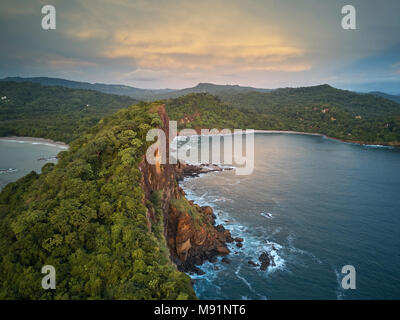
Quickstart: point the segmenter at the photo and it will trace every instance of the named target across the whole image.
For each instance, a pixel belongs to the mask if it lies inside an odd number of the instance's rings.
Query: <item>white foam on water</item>
[[[233,202],[233,200],[228,198],[223,197],[219,197],[214,200],[213,199],[214,204],[216,202]]]
[[[239,279],[243,281],[252,293],[260,297],[264,300],[267,300],[267,297],[256,292],[251,285],[246,279],[245,277],[240,276],[240,272],[242,264],[239,264],[238,268],[236,269],[235,274],[237,277]]]
[[[236,180],[235,182],[228,184],[231,186],[235,186],[241,183],[241,180]]]
[[[16,140],[10,139],[6,139],[8,140],[1,140],[1,141],[17,143],[23,144],[40,145],[44,145],[53,147],[65,150],[68,150],[69,148],[69,146],[65,146],[54,143],[43,142],[31,141]]]
[[[260,215],[266,218],[271,219],[273,218],[273,215],[271,213],[267,212],[266,213],[262,212],[261,211]]]
[[[369,148],[377,148],[381,149],[379,148],[390,149],[394,149],[394,147],[390,146],[375,144],[377,145],[371,144],[363,144],[364,147]]]
[[[197,196],[190,190],[185,190],[188,199],[192,200],[200,206],[207,205],[212,207],[216,215],[216,224],[222,224],[228,230],[229,230],[234,238],[238,237],[243,238],[243,247],[239,249],[236,247],[236,243],[228,243],[228,248],[233,252],[239,251],[241,255],[245,256],[246,261],[251,260],[258,260],[259,255],[263,252],[268,252],[274,261],[275,266],[271,266],[265,271],[259,271],[259,272],[268,274],[277,270],[283,270],[285,267],[285,260],[279,255],[278,251],[282,249],[282,245],[254,235],[249,232],[248,227],[241,225],[225,211],[218,210],[213,203],[218,202],[219,198],[215,199],[214,201]],[[229,221],[228,225],[225,221]]]
[[[215,208],[214,203],[221,201],[227,201],[229,200],[223,197],[212,200],[197,196],[189,189],[184,189],[189,200],[192,200],[196,203],[201,206],[207,205],[212,207],[216,215],[216,224],[222,224],[228,230],[229,230],[234,238],[238,237],[243,238],[243,247],[238,251],[245,255],[247,260],[258,259],[258,256],[263,252],[269,252],[274,261],[275,266],[271,266],[265,271],[260,271],[266,273],[278,270],[283,270],[285,266],[285,260],[277,253],[282,247],[280,244],[270,241],[265,238],[261,238],[252,234],[248,231],[248,227],[241,225],[226,212]],[[233,243],[228,244],[228,248],[233,252],[237,250],[236,244]],[[229,220],[229,224],[225,223]]]
[[[294,237],[291,233],[287,238],[288,245],[288,249],[293,253],[308,256],[313,260],[319,264],[323,264],[324,263],[313,254],[307,251],[297,248],[293,245]]]
[[[227,201],[234,202],[233,200],[217,195],[209,195],[207,191],[200,196],[186,184],[189,180],[184,179],[181,186],[185,192],[188,199],[193,201],[200,206],[209,206],[213,208],[216,217],[215,221],[216,225],[221,224],[230,231],[233,238],[239,237],[243,239],[243,247],[239,249],[236,245],[236,242],[226,244],[230,250],[232,258],[235,259],[236,255],[233,254],[237,252],[244,262],[240,262],[238,267],[235,272],[236,276],[243,281],[252,293],[262,299],[267,299],[267,297],[256,292],[249,281],[239,273],[243,265],[263,277],[268,277],[268,275],[279,270],[284,271],[286,267],[285,259],[279,253],[283,248],[283,246],[262,236],[255,235],[247,226],[239,224],[235,218],[231,217],[229,213],[218,208],[218,203]],[[203,275],[190,275],[194,279],[201,279],[205,281],[210,285],[215,286],[215,280],[218,276],[218,274],[224,267],[220,257],[216,263],[207,262],[198,267],[206,273]],[[270,265],[267,270],[263,271],[248,265],[249,259],[258,263],[258,259],[262,252],[267,252],[273,261],[274,265]],[[207,289],[207,285],[200,284],[194,286],[196,293],[201,295]],[[213,172],[212,174],[218,174],[221,172]],[[208,176],[211,173],[206,173]]]
[[[215,280],[218,276],[218,273],[224,270],[224,266],[221,261],[222,257],[218,257],[217,262],[213,263],[208,261],[204,262],[201,266],[196,266],[204,272],[202,275],[189,273],[188,274],[192,279],[196,280],[194,286],[195,291],[197,295],[204,293],[208,286],[213,286],[221,296],[221,287],[216,284]],[[204,285],[204,280],[209,285]]]
[[[339,273],[337,268],[335,267],[333,267],[333,270],[335,274],[338,285],[336,289],[335,290],[336,296],[338,301],[339,300],[343,300],[345,297],[344,289],[342,287],[341,282],[341,278],[340,273]]]
[[[14,173],[18,172],[18,169],[13,168],[9,168],[7,169],[0,169],[0,174]]]
[[[239,273],[241,269],[241,265],[240,263],[238,267],[235,272],[235,273],[238,278],[243,281],[250,290],[252,292],[255,294],[256,294],[256,293],[249,282],[243,277],[239,275]]]

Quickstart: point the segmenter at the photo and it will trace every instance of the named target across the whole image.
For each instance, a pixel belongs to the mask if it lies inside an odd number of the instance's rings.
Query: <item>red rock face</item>
[[[187,213],[178,209],[171,204],[168,216],[168,223],[167,236],[169,247],[171,251],[171,257],[180,270],[194,272],[198,271],[196,265],[200,265],[207,260],[212,261],[219,255],[225,255],[229,254],[229,250],[226,246],[226,242],[231,238],[230,232],[224,229],[221,225],[217,228],[213,226],[214,220],[212,217],[212,210],[209,206],[204,210],[193,204],[193,208],[196,212],[197,218],[195,219]]]
[[[229,251],[225,243],[231,241],[231,236],[229,231],[220,226],[214,227],[214,215],[211,207],[206,207],[200,208],[198,205],[188,202],[188,206],[190,206],[192,215],[187,212],[182,212],[171,204],[174,199],[182,199],[184,196],[184,191],[177,185],[177,180],[182,177],[182,165],[165,164],[161,164],[159,170],[155,166],[150,164],[144,159],[139,166],[142,173],[142,185],[145,195],[143,202],[148,208],[147,216],[149,221],[149,229],[155,221],[155,218],[152,206],[147,204],[153,192],[162,190],[162,197],[161,206],[163,213],[164,233],[170,252],[170,256],[180,270],[185,271],[197,272],[200,270],[195,266],[201,264],[206,260],[214,260],[216,255],[228,255]],[[163,123],[163,128],[169,141],[168,130],[169,119],[164,105],[160,105],[156,111],[159,115]],[[169,145],[167,145],[167,155],[169,151]]]

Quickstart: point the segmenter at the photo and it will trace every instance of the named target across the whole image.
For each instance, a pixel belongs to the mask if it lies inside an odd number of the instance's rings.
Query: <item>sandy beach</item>
[[[360,141],[350,140],[341,139],[328,136],[324,134],[318,133],[300,132],[296,131],[276,130],[254,130],[254,133],[257,134],[267,133],[268,134],[291,134],[302,135],[319,136],[328,139],[341,142],[350,144],[359,145],[378,147],[390,147],[388,148],[400,147],[399,143],[388,144],[373,142]],[[225,135],[227,134],[220,133],[218,134],[202,134],[205,136],[212,136]],[[192,134],[188,134],[182,135],[178,134],[179,137],[185,137],[192,136]],[[247,133],[245,129],[243,129],[243,133]],[[199,132],[197,135],[201,135]]]
[[[382,147],[387,147],[391,148],[395,147],[399,147],[399,145],[395,143],[393,144],[385,144],[373,142],[349,140],[342,139],[328,136],[324,134],[316,133],[311,133],[294,131],[272,130],[254,130],[255,133],[276,133],[293,134],[304,135],[319,136],[323,137],[327,139],[333,140],[345,143],[359,145],[369,146]]]
[[[39,144],[53,146],[62,149],[67,150],[69,147],[66,143],[62,142],[54,141],[50,139],[39,138],[29,137],[23,137],[11,136],[9,137],[0,137],[0,141],[9,141],[22,143]]]

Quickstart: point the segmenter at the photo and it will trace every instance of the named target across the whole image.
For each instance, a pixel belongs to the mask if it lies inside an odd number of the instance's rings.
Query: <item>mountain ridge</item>
[[[45,77],[4,77],[6,78],[0,79],[0,81],[4,81],[9,82],[9,81],[20,82],[29,82],[38,83],[42,85],[51,86],[60,86],[75,89],[81,89],[92,90],[109,94],[126,95],[137,99],[138,100],[144,99],[150,96],[156,95],[161,93],[165,93],[174,90],[172,89],[143,89],[125,85],[118,84],[114,84],[94,83],[71,80],[61,78]]]
[[[326,84],[312,87],[284,88],[268,92],[247,91],[243,92],[221,91],[213,95],[206,92],[190,93],[183,96],[157,101],[166,104],[170,118],[178,121],[179,128],[217,128],[297,131],[322,134],[339,139],[363,142],[370,144],[384,144],[399,145],[400,137],[400,104],[371,94],[363,94],[334,88]],[[43,137],[68,143],[78,136],[102,118],[137,101],[127,96],[112,95],[90,90],[74,89],[56,86],[45,86],[35,83],[0,82],[0,96],[7,98],[0,100],[0,135],[5,136],[9,135]],[[201,84],[199,91],[210,85]]]
[[[178,89],[148,89],[138,88],[126,85],[118,84],[93,83],[49,77],[4,77],[0,82],[31,82],[40,84],[46,86],[60,86],[75,89],[80,89],[93,90],[109,94],[126,95],[139,100],[151,101],[163,99],[173,98],[190,93],[202,92],[213,93],[223,92],[227,91],[232,92],[248,92],[252,91],[263,92],[268,92],[273,89],[256,88],[248,86],[232,85],[220,85],[206,82],[200,83],[193,87]]]
[[[395,102],[400,103],[400,94],[397,95],[385,93],[380,91],[372,91],[368,93],[370,94],[382,97],[383,98],[394,101]]]

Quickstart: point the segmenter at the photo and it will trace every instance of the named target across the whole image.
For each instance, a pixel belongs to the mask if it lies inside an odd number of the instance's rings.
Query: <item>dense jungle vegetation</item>
[[[158,114],[151,111],[154,105],[142,103],[108,116],[71,143],[70,150],[61,152],[57,164],[45,164],[40,175],[33,172],[14,183],[7,184],[0,195],[0,299],[181,299],[196,298],[188,276],[178,271],[171,261],[161,225],[149,228],[141,183],[141,173],[138,166],[148,146],[145,137],[149,129],[162,125]],[[41,286],[41,268],[45,265],[55,266],[57,278],[56,290],[43,290]],[[159,222],[163,222],[160,206],[160,194],[155,193],[150,201]]]
[[[106,94],[90,90],[80,90],[54,86],[42,86],[39,84],[27,82],[20,83],[12,82],[0,82],[0,136],[12,135],[23,136],[48,138],[57,141],[62,141],[68,143],[76,138],[87,129],[91,127],[104,117],[113,113],[122,108],[125,108],[137,102],[134,99],[124,96]]]
[[[179,299],[196,298],[188,276],[177,270],[170,260],[161,224],[149,227],[143,200],[144,194],[140,183],[142,175],[138,167],[148,145],[144,138],[150,128],[162,126],[161,120],[153,109],[161,103],[165,103],[170,119],[177,120],[180,128],[242,128],[288,130],[316,132],[343,139],[378,143],[397,144],[400,140],[400,104],[370,95],[361,95],[325,86],[294,89],[281,89],[270,92],[244,92],[218,97],[205,93],[194,93],[173,99],[150,103],[142,103],[126,108],[135,101],[128,97],[110,95],[87,90],[81,90],[27,83],[1,82],[0,87],[0,135],[15,135],[41,137],[70,142],[70,150],[60,153],[58,164],[45,164],[40,175],[34,172],[5,187],[0,194],[0,298],[47,299]],[[55,266],[57,271],[57,290],[42,290],[41,285],[41,267],[48,264]],[[160,204],[161,191],[148,200],[162,223]]]
[[[216,97],[206,93],[191,94],[174,99],[166,100],[167,109],[170,119],[177,120],[179,128],[234,128],[268,130],[286,130],[325,134],[329,136],[345,140],[400,145],[400,104],[370,95],[361,95],[325,86],[295,89],[280,89],[267,93],[253,92],[234,95],[230,98],[224,97]]]
[[[224,90],[219,87],[216,96],[206,93],[191,93],[177,98],[162,100],[166,105],[171,119],[179,121],[179,128],[246,128],[272,130],[289,130],[324,134],[340,139],[370,143],[400,144],[400,104],[371,94],[360,94],[349,91],[336,89],[326,85],[310,87],[278,89],[266,92],[243,90],[235,90],[228,86]],[[42,137],[69,143],[105,116],[134,103],[132,98],[101,93],[95,91],[73,89],[55,86],[48,87],[32,83],[0,82],[0,97],[7,97],[0,100],[0,136],[12,135]]]

